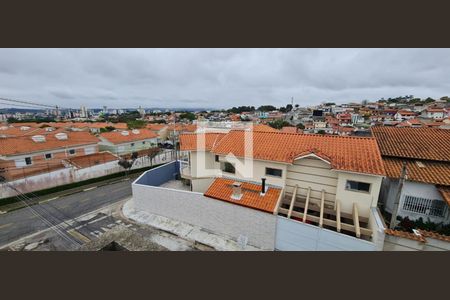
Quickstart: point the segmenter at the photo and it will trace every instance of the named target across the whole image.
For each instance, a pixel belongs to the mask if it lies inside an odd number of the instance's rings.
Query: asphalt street
[[[29,208],[25,208],[1,215],[0,216],[0,248],[7,244],[34,233],[47,229],[53,224],[63,223],[103,207],[120,201],[132,195],[131,185],[132,180],[129,180],[98,187],[87,191],[81,192],[31,206],[35,213]],[[45,222],[39,215],[45,218]]]

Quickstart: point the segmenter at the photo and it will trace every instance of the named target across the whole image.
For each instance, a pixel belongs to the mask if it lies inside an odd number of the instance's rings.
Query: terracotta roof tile
[[[450,205],[450,187],[448,186],[442,187],[444,186],[440,186],[439,185],[438,190],[442,196],[444,200],[448,205],[449,207]]]
[[[403,162],[406,162],[407,174],[407,180],[433,184],[444,185],[450,185],[450,163],[446,162],[443,162],[420,160],[402,159],[390,157],[383,157],[383,160],[387,176],[394,178],[400,178],[401,171]]]
[[[382,155],[396,157],[444,161],[450,162],[450,130],[433,128],[407,128],[379,127],[372,127],[372,132],[378,143]]]
[[[420,234],[425,237],[432,238],[448,242],[450,242],[450,236],[444,235],[434,232],[430,231],[422,230],[419,229]]]
[[[298,131],[296,127],[290,126],[284,126],[283,128],[282,126],[281,132],[290,133],[297,133]]]
[[[77,167],[78,168],[84,168],[100,164],[103,164],[112,161],[119,160],[120,158],[108,151],[102,151],[104,152],[100,152],[87,155],[78,156],[68,159],[64,160],[71,164]]]
[[[270,132],[278,132],[280,131],[268,125],[264,124],[256,124],[252,126],[253,130],[253,131]]]
[[[32,140],[32,136],[28,136],[8,138],[0,138],[0,155],[16,155],[48,150],[78,146],[92,144],[97,144],[99,140],[88,132],[66,132],[68,139],[66,140],[58,140],[55,136],[55,132],[51,132],[45,135],[47,141],[43,142],[35,142]]]
[[[202,136],[202,134],[192,134],[186,133],[188,134],[181,134],[180,137],[180,150],[184,151],[195,150],[202,150],[211,151],[211,150],[215,144],[219,142],[225,135],[225,133],[206,133],[204,134],[205,144],[205,148],[201,147],[201,144],[197,146],[197,138]],[[200,137],[199,139],[199,143],[202,143]]]
[[[411,233],[409,232],[396,230],[390,229],[385,229],[385,233],[389,235],[414,240],[425,243],[426,241],[426,239],[421,235],[416,235],[415,233]]]
[[[307,152],[319,152],[330,158],[330,162],[333,169],[380,175],[384,175],[385,173],[380,153],[377,145],[375,139],[364,137],[349,137],[325,135],[305,134],[295,134],[276,132],[259,132],[253,132],[253,150],[252,157],[255,159],[292,163],[301,154]],[[231,153],[238,157],[244,157],[245,152],[244,139],[244,131],[234,130],[225,135],[213,148],[212,152],[225,155]]]
[[[140,129],[135,133],[134,134],[132,130],[127,130],[128,134],[129,135],[125,135],[121,133],[124,131],[114,131],[102,133],[100,135],[101,138],[106,140],[114,144],[119,144],[128,142],[137,141],[148,139],[157,138],[158,136],[153,131],[146,129]]]
[[[261,185],[248,182],[237,181],[241,183],[242,196],[240,200],[236,200],[232,198],[233,183],[238,180],[223,178],[216,178],[204,194],[206,196],[212,198],[255,209],[271,213],[274,211],[277,202],[280,195],[281,189],[269,186],[265,195],[261,196]]]

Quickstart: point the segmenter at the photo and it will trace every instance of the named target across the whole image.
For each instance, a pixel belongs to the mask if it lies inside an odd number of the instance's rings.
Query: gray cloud
[[[292,96],[299,105],[311,105],[326,101],[344,102],[348,101],[373,100],[410,94],[420,97],[438,97],[449,95],[450,49],[0,49],[0,97],[24,99],[47,104],[78,108],[79,106],[98,107],[105,105],[109,107],[211,107],[223,108],[240,105],[253,105],[272,104],[278,106],[288,104]]]

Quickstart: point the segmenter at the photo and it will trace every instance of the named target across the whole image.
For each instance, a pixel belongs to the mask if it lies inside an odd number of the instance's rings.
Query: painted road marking
[[[48,199],[38,202],[38,204],[42,204],[50,201],[55,200],[59,198],[59,196],[55,197]]]
[[[89,188],[83,190],[83,191],[87,191],[92,190],[97,188],[97,186]]]
[[[0,229],[2,229],[10,226],[14,223],[9,223],[1,225],[0,224]]]
[[[69,230],[66,232],[68,233],[79,240],[80,240],[86,243],[91,241],[90,240],[90,239],[85,236],[79,232],[73,229]]]

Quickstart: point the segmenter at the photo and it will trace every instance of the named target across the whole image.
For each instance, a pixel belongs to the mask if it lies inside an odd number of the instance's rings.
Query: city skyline
[[[393,97],[409,94],[422,98],[429,97],[437,98],[447,95],[450,85],[446,78],[449,71],[450,49],[445,49],[1,49],[0,56],[0,97],[22,99],[50,105],[73,108],[84,106],[90,109],[104,106],[120,108],[137,107],[149,108],[153,107],[168,108],[179,107],[220,109],[243,105],[257,106],[269,104],[279,107],[290,103],[292,96],[299,106],[315,105],[325,101],[340,103]],[[0,108],[8,107],[1,103]]]

